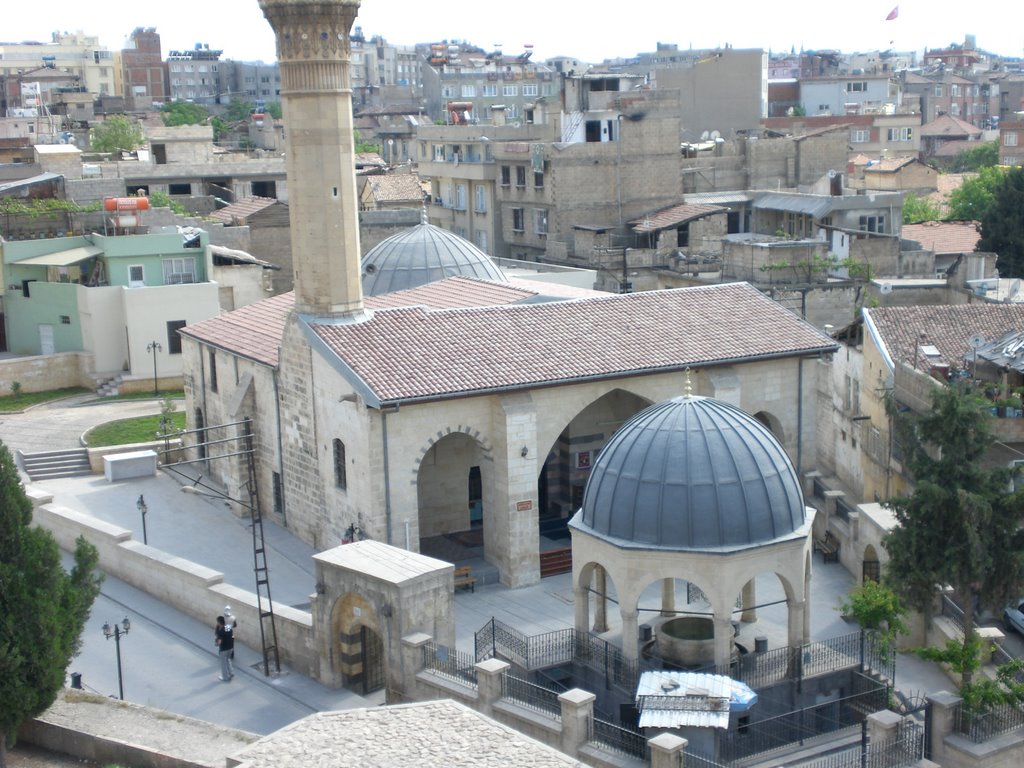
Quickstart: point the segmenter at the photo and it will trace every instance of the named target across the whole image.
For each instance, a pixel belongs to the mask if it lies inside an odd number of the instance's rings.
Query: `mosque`
[[[208,473],[236,497],[249,481],[246,466],[216,441],[222,428],[250,419],[256,446],[255,482],[264,512],[322,551],[352,539],[371,539],[417,552],[425,538],[469,532],[482,538],[485,557],[508,587],[527,585],[540,579],[541,525],[583,512],[572,528],[574,548],[586,539],[587,557],[611,575],[630,564],[611,555],[624,538],[610,511],[633,496],[644,497],[647,467],[624,460],[614,481],[607,470],[626,453],[616,430],[650,405],[689,415],[686,430],[708,429],[703,492],[690,497],[686,532],[644,510],[629,523],[647,546],[686,549],[689,543],[725,550],[763,551],[792,560],[793,573],[783,578],[792,605],[804,603],[805,512],[796,482],[815,454],[815,401],[825,357],[837,348],[831,339],[745,283],[614,295],[506,278],[488,256],[458,236],[424,223],[384,241],[360,259],[347,41],[358,3],[300,3],[260,0],[276,34],[281,67],[295,290],[184,329],[182,349],[189,427],[208,437],[195,447]],[[594,495],[603,507],[584,504],[584,488],[598,470],[614,490]],[[756,497],[770,500],[752,517],[730,511],[738,502]],[[805,617],[791,607],[790,634],[803,637]],[[679,471],[676,455],[661,455],[661,472]],[[726,591],[752,588],[727,582],[717,612],[725,612]],[[726,467],[730,451],[743,451],[744,462]],[[635,542],[619,550],[644,557]],[[594,573],[573,573],[576,586]]]

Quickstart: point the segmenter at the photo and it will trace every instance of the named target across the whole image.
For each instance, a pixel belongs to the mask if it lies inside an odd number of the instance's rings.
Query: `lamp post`
[[[121,658],[120,645],[120,639],[123,635],[127,635],[130,629],[130,621],[126,615],[121,623],[111,626],[107,621],[102,628],[105,637],[109,640],[112,636],[115,640],[119,693],[119,699],[124,700],[123,689],[123,682]]]
[[[162,347],[160,343],[156,341],[152,341],[146,346],[147,352],[152,353],[153,359],[154,381],[154,395],[158,395],[157,361],[157,352],[162,351]]]
[[[148,545],[148,541],[146,523],[146,515],[149,510],[142,494],[139,495],[136,505],[141,514],[142,524],[142,528],[144,543]]]

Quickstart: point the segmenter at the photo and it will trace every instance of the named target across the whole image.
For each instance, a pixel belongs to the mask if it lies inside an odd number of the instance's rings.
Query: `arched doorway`
[[[783,446],[786,444],[786,436],[781,421],[772,414],[766,411],[760,411],[752,415],[756,420],[766,427]]]
[[[862,562],[862,582],[873,581],[877,582],[880,581],[880,563],[877,552],[873,545],[868,545],[865,549]]]
[[[336,601],[331,618],[331,634],[332,638],[331,661],[336,675],[345,688],[364,695],[384,687],[386,680],[386,655],[378,617],[372,606],[361,596],[351,592],[342,596]]]

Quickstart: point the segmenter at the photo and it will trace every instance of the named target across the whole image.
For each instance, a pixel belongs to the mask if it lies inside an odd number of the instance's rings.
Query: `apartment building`
[[[120,88],[125,100],[125,109],[132,111],[140,111],[151,109],[153,104],[166,102],[170,97],[167,85],[167,65],[163,60],[160,36],[154,27],[147,28],[137,27],[131,34],[120,54]]]
[[[209,105],[219,103],[219,98],[222,90],[219,71],[221,50],[211,50],[208,44],[197,44],[193,50],[169,51],[167,59],[170,99],[188,101]]]
[[[99,43],[99,38],[79,31],[74,33],[53,32],[51,42],[0,43],[0,110],[52,104],[56,93],[73,89],[97,96],[116,94],[115,54]],[[26,98],[33,103],[25,104]]]

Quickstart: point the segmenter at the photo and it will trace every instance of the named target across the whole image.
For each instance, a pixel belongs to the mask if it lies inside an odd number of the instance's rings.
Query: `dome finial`
[[[692,397],[692,383],[690,375],[690,368],[686,367],[684,371],[685,376],[684,391],[684,395],[687,399]]]
[[[425,224],[429,223],[428,216],[428,210],[425,201],[421,208],[421,224]]]

